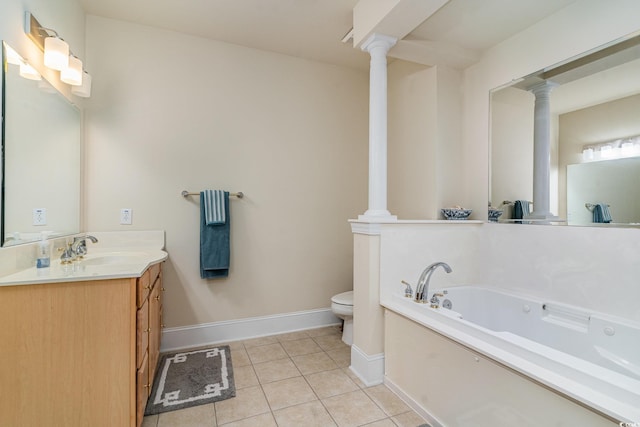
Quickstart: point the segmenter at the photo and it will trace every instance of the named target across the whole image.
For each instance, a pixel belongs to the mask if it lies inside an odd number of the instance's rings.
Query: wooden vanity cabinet
[[[103,426],[107,427],[120,426],[137,427],[141,425],[158,358],[161,334],[162,282],[161,263],[149,267],[140,278],[129,278],[8,286],[0,286],[0,404],[0,426],[63,426],[68,427]]]

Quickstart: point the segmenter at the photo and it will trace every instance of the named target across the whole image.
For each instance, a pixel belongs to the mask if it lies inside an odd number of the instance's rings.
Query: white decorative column
[[[362,45],[362,50],[370,53],[369,152],[369,179],[368,210],[351,224],[354,235],[354,294],[353,343],[351,347],[351,361],[350,368],[368,387],[382,383],[384,379],[384,333],[383,310],[379,303],[380,222],[397,220],[387,209],[387,53],[398,39],[373,33]]]
[[[551,90],[558,85],[550,81],[543,81],[528,88],[535,96],[534,119],[534,154],[533,177],[533,212],[526,218],[547,219],[551,219],[556,217],[550,212],[550,177],[551,155],[551,133],[550,96]]]
[[[360,220],[391,219],[396,219],[387,209],[387,61],[386,56],[390,48],[396,44],[396,38],[378,34],[373,34],[362,44],[362,50],[366,51],[371,55],[370,66],[370,91],[369,114],[369,180],[368,209],[364,214],[359,216]]]

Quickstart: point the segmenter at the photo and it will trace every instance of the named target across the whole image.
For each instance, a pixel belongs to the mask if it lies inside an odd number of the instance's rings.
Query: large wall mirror
[[[549,208],[553,220],[547,222],[574,225],[640,226],[640,35],[634,34],[623,39],[539,71],[491,92],[490,206],[503,211],[499,222],[523,222],[522,205],[535,212],[535,185],[538,166],[534,167],[534,128],[539,125],[539,120],[548,120],[549,135],[547,185]],[[547,112],[536,106],[535,84],[549,85]]]
[[[1,240],[3,246],[25,243],[39,240],[45,231],[45,236],[56,237],[77,233],[80,229],[81,114],[79,109],[42,77],[14,50],[3,41],[2,48],[2,157]]]

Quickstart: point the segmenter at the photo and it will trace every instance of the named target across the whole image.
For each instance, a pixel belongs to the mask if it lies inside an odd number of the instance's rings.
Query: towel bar
[[[594,207],[595,209],[596,204],[589,203],[585,203],[585,206],[588,210],[593,211]],[[610,207],[610,205],[608,204],[605,206]]]
[[[514,204],[514,202],[509,200],[504,200],[501,205],[510,205]],[[533,203],[532,201],[528,201],[531,206]]]
[[[184,189],[181,193],[181,195],[185,198],[189,196],[195,195],[199,195],[201,193],[197,192],[189,192],[185,190]],[[231,197],[243,198],[244,196],[243,192],[233,192],[228,194]]]

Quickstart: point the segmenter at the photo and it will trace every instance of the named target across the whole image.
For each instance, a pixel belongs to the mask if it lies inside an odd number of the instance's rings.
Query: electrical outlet
[[[122,208],[120,214],[120,224],[125,225],[131,225],[132,223],[132,209],[130,208]]]
[[[42,225],[46,225],[46,208],[34,208],[33,211],[33,225],[35,226]]]

